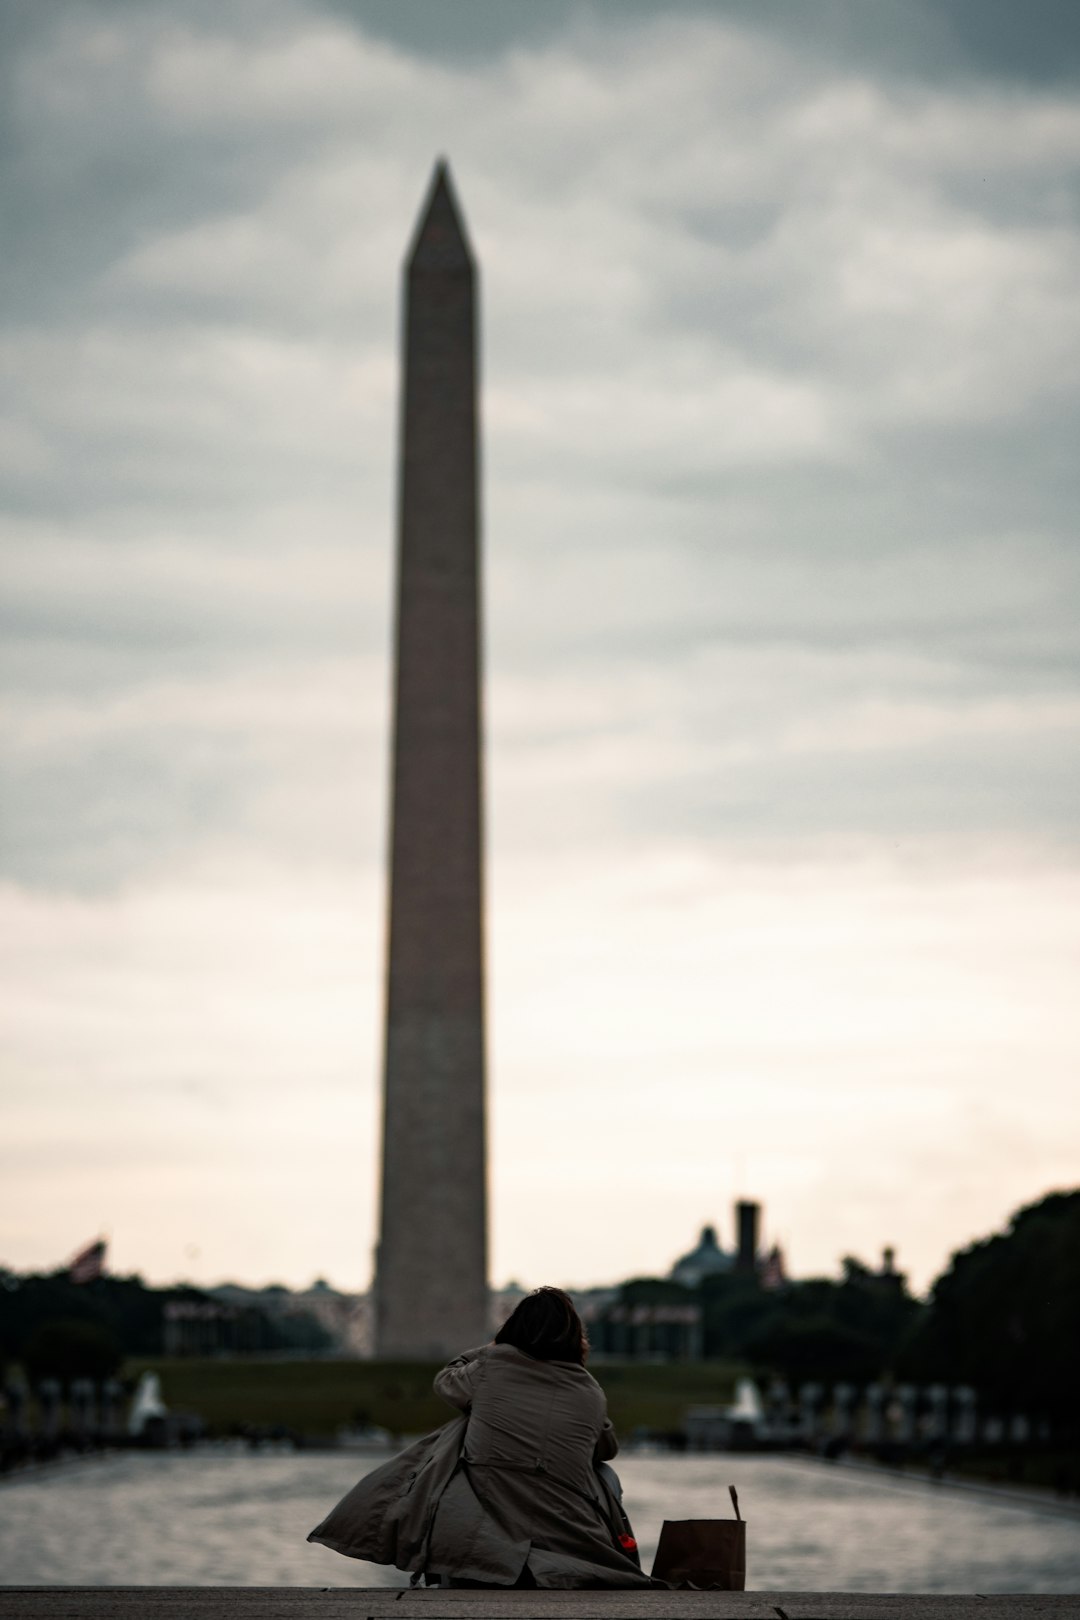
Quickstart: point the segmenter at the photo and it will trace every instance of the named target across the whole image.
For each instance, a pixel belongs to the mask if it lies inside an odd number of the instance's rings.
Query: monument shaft
[[[487,1340],[485,1074],[483,936],[476,316],[474,267],[445,168],[439,165],[406,267],[403,405],[401,423],[390,897],[380,1229],[375,1292],[375,1344],[379,1356],[423,1358],[445,1355]]]

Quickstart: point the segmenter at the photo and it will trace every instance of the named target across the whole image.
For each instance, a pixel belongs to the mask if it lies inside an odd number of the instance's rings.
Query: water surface
[[[9,1478],[0,1484],[0,1578],[6,1584],[229,1584],[328,1586],[399,1586],[408,1579],[397,1572],[351,1560],[305,1542],[307,1532],[356,1479],[383,1459],[333,1453],[260,1455],[208,1449],[192,1453],[112,1455]],[[770,1590],[1060,1592],[1080,1590],[1080,1515],[922,1484],[771,1456],[636,1456],[618,1458],[627,1504],[648,1569],[663,1518],[730,1517],[727,1483],[735,1482],[748,1526],[748,1586]]]

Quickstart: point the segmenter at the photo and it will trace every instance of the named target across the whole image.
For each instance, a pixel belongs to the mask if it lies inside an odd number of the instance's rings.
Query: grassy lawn
[[[643,1425],[653,1429],[668,1430],[681,1428],[686,1407],[698,1405],[722,1405],[733,1401],[735,1381],[746,1369],[740,1365],[720,1362],[654,1364],[627,1362],[597,1363],[591,1370],[606,1392],[610,1416],[620,1434],[627,1435],[635,1426]]]
[[[164,1401],[173,1410],[199,1413],[212,1434],[226,1434],[240,1425],[272,1426],[278,1423],[306,1436],[331,1437],[341,1425],[367,1421],[401,1434],[419,1434],[440,1425],[452,1415],[452,1410],[433,1395],[431,1387],[437,1364],[312,1360],[145,1358],[128,1360],[123,1372],[129,1378],[151,1369],[159,1374]],[[724,1403],[732,1399],[734,1380],[740,1369],[728,1364],[671,1364],[599,1363],[592,1369],[607,1393],[610,1413],[618,1431],[625,1434],[638,1424],[663,1429],[679,1428],[687,1405]]]

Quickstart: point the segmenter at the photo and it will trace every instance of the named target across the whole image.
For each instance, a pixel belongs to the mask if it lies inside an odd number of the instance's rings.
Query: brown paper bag
[[[735,1520],[702,1520],[664,1521],[651,1574],[673,1586],[701,1589],[744,1590],[746,1569],[745,1521],[741,1519],[736,1491],[732,1485],[730,1492],[736,1516]]]

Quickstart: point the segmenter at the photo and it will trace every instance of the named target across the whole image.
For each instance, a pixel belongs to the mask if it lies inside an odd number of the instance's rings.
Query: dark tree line
[[[170,1302],[208,1304],[212,1297],[186,1285],[163,1289],[150,1288],[138,1277],[102,1277],[79,1285],[71,1282],[66,1272],[24,1276],[0,1270],[0,1375],[7,1365],[19,1363],[33,1383],[48,1376],[67,1384],[74,1377],[106,1378],[116,1371],[126,1356],[160,1356],[165,1348],[165,1308]],[[231,1312],[229,1348],[239,1352],[324,1350],[329,1342],[325,1330],[309,1315],[277,1319],[250,1305]]]
[[[974,1386],[983,1408],[1045,1416],[1059,1428],[1080,1431],[1080,1192],[1054,1193],[1016,1212],[1005,1230],[954,1254],[924,1303],[911,1295],[901,1274],[873,1271],[855,1259],[845,1259],[841,1279],[809,1279],[766,1290],[752,1274],[724,1273],[706,1278],[694,1292],[667,1279],[637,1279],[622,1287],[619,1306],[667,1306],[691,1300],[701,1308],[701,1345],[706,1358],[742,1360],[763,1377],[778,1376],[794,1385],[809,1381],[865,1384],[883,1379]],[[603,1349],[603,1324],[596,1341]]]
[[[1005,1411],[1039,1412],[1071,1430],[1080,1430],[1080,1190],[1053,1194],[1016,1212],[1005,1230],[954,1254],[946,1271],[936,1280],[915,1331],[903,1349],[902,1370],[912,1379],[971,1384],[985,1401]]]
[[[714,1304],[707,1284],[703,1293],[707,1340],[711,1318],[716,1353],[738,1357],[793,1384],[809,1381],[866,1383],[894,1371],[899,1347],[907,1340],[922,1308],[907,1290],[904,1278],[898,1273],[878,1274],[853,1258],[846,1259],[842,1280],[819,1278],[792,1283],[779,1290],[756,1290],[756,1298],[738,1298],[746,1283],[725,1300],[722,1287]]]

